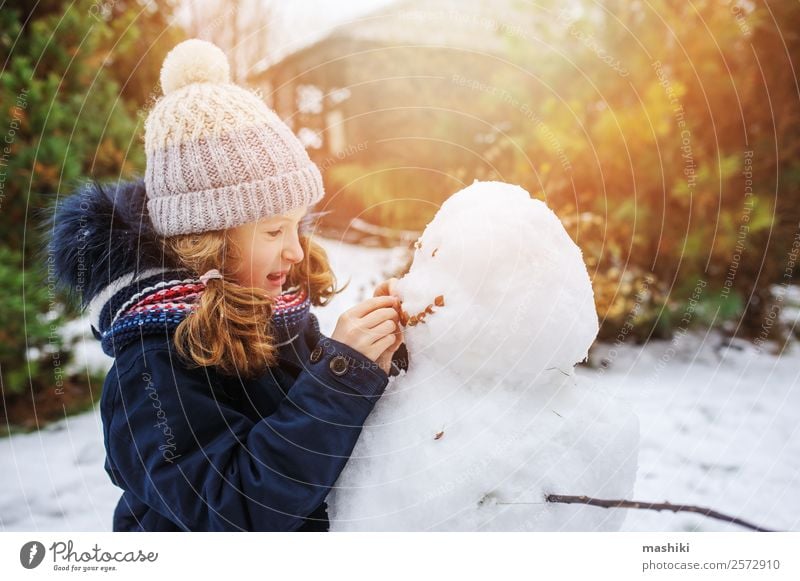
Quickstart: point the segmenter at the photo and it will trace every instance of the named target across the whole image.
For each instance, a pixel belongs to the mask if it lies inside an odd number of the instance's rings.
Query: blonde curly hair
[[[277,349],[269,324],[273,311],[274,299],[264,289],[243,286],[234,281],[234,277],[240,265],[240,251],[228,234],[229,230],[217,230],[200,233],[179,235],[163,238],[164,247],[178,262],[198,275],[212,268],[217,268],[223,274],[223,279],[210,279],[200,299],[197,309],[183,320],[176,329],[174,339],[177,351],[190,366],[217,366],[223,374],[255,377],[264,373],[277,362]],[[326,251],[306,234],[299,236],[305,259],[292,268],[285,283],[290,286],[305,285],[312,305],[321,306],[327,304],[335,294],[342,292],[347,286],[337,289],[335,276],[331,270]]]

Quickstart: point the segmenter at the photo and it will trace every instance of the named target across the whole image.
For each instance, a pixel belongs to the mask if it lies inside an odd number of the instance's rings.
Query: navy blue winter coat
[[[320,335],[313,313],[301,340],[281,348],[279,365],[264,376],[250,382],[217,374],[214,368],[188,369],[179,363],[170,338],[151,337],[128,344],[118,355],[104,383],[101,404],[107,458],[105,467],[112,479],[125,491],[114,513],[114,530],[269,531],[327,531],[328,519],[324,499],[347,462],[368,415],[387,385],[389,376],[359,352],[342,343]],[[329,365],[338,352],[351,357],[346,375],[335,375]],[[318,356],[315,362],[310,353],[319,345]]]
[[[328,531],[329,522],[324,500],[347,462],[367,418],[388,383],[389,376],[364,355],[345,344],[322,335],[315,314],[309,313],[301,334],[292,342],[279,348],[279,364],[257,380],[245,380],[220,374],[215,367],[185,367],[176,353],[170,332],[143,335],[119,349],[105,380],[100,403],[107,457],[104,466],[112,481],[124,491],[113,515],[113,531]],[[111,185],[88,184],[54,210],[53,235],[48,247],[58,281],[65,288],[80,294],[81,304],[98,310],[114,293],[125,276],[164,265],[165,256],[149,225],[143,180]],[[392,375],[405,367],[403,344],[393,359]],[[330,364],[340,353],[348,362],[346,373]]]

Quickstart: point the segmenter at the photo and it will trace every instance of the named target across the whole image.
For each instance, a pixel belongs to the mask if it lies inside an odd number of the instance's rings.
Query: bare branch
[[[704,508],[696,506],[679,504],[672,504],[668,502],[660,503],[651,503],[638,501],[597,499],[585,496],[551,495],[546,496],[547,502],[571,504],[579,503],[608,508],[618,507],[623,508],[648,509],[657,511],[666,510],[674,512],[691,512],[728,522],[734,523],[753,530],[763,532],[775,532],[773,531],[750,523],[741,519],[723,514],[709,508]]]

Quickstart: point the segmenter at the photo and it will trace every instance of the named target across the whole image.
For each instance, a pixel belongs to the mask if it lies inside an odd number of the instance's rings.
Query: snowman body
[[[364,425],[360,438],[327,500],[331,531],[564,531],[620,530],[625,510],[547,503],[547,494],[585,495],[600,498],[631,498],[637,470],[639,421],[628,405],[575,376],[574,365],[585,358],[599,328],[589,277],[580,251],[551,210],[517,186],[495,182],[477,182],[448,198],[418,241],[411,269],[396,287],[411,322],[404,330],[410,368],[392,379]]]

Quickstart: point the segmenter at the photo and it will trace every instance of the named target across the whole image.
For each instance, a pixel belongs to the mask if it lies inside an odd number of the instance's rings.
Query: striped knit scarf
[[[112,357],[127,344],[145,334],[163,334],[176,328],[184,318],[196,310],[205,287],[199,280],[183,270],[167,270],[147,276],[131,277],[127,284],[116,284],[113,294],[102,306],[98,318],[99,332],[93,329],[96,337],[100,339],[103,351]],[[285,291],[276,298],[271,321],[270,330],[278,346],[289,344],[298,336],[310,311],[310,298],[303,287],[294,287]]]

